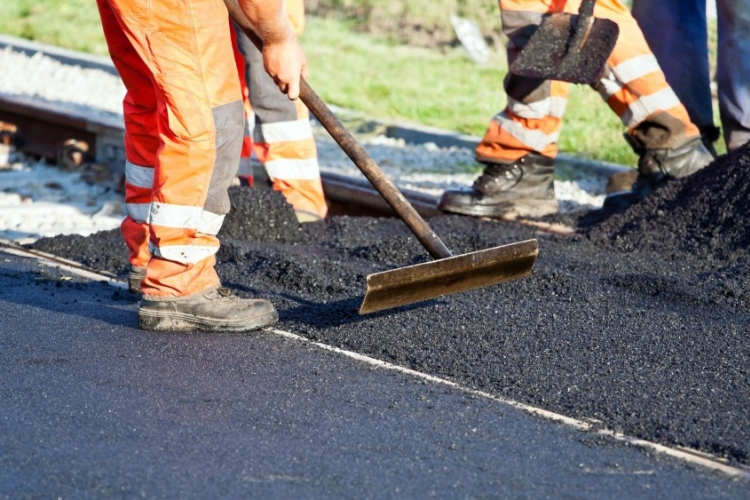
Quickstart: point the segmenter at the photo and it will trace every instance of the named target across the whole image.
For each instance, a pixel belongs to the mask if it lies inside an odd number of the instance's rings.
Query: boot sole
[[[438,208],[442,211],[464,215],[495,218],[514,217],[540,217],[558,212],[559,206],[557,200],[519,199],[509,203],[494,205],[452,205],[448,203],[441,203]]]
[[[217,333],[228,332],[246,332],[256,330],[275,325],[278,320],[278,312],[274,311],[254,318],[250,321],[246,320],[233,322],[222,319],[201,318],[192,315],[172,312],[167,313],[158,311],[139,310],[139,327],[144,330],[155,332],[182,332],[197,331]]]

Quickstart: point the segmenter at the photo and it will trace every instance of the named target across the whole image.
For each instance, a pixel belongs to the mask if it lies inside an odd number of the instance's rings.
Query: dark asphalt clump
[[[229,189],[229,193],[232,207],[223,224],[218,238],[239,238],[260,243],[295,243],[305,241],[304,235],[294,213],[287,204],[283,195],[276,191],[266,191],[263,196],[253,196],[249,188],[236,186]]]
[[[585,42],[579,45],[576,36],[580,16],[562,13],[545,16],[538,29],[536,29],[517,58],[512,62],[511,71],[518,75],[544,80],[553,79],[582,84],[591,84],[599,77],[617,40],[619,30],[616,23],[606,19],[595,19],[583,38]]]
[[[673,180],[637,205],[623,213],[615,214],[600,224],[591,227],[590,233],[616,240],[626,240],[629,246],[636,248],[647,245],[654,250],[696,252],[714,255],[718,252],[721,258],[728,258],[735,250],[746,249],[750,243],[750,220],[744,215],[750,213],[750,192],[748,185],[750,166],[750,144],[730,154],[721,156],[709,166],[684,179]]]
[[[95,270],[119,276],[125,276],[129,268],[127,260],[128,250],[119,229],[107,231],[101,231],[92,236],[86,237],[78,235],[71,235],[41,238],[32,245],[34,249],[43,252],[73,260]]]
[[[530,278],[364,316],[357,315],[368,274],[431,260],[398,218],[339,217],[290,229],[289,224],[265,224],[266,219],[287,220],[292,209],[266,198],[277,193],[262,189],[232,191],[234,210],[224,233],[217,269],[225,284],[244,294],[270,298],[280,311],[280,327],[307,337],[452,380],[482,390],[575,417],[599,419],[606,427],[652,441],[695,448],[750,464],[750,302],[747,205],[750,191],[750,150],[723,157],[691,178],[672,182],[624,213],[592,214],[578,219],[581,234],[571,238],[537,235],[531,227],[456,216],[435,217],[428,222],[455,255],[538,237],[541,252]],[[82,262],[118,262],[121,270],[127,258],[122,246],[112,244],[112,233],[100,233],[87,238],[59,237],[38,241],[37,248]],[[285,215],[259,210],[268,204]]]

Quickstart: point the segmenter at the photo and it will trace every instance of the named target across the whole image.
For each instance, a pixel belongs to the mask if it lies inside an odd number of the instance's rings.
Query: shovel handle
[[[453,256],[449,250],[414,208],[390,180],[385,175],[375,162],[359,144],[303,78],[301,78],[300,87],[300,99],[350,158],[396,213],[403,220],[419,241],[435,260]],[[258,49],[262,51],[262,41],[253,30],[252,26],[236,0],[224,0],[229,14],[235,22],[250,39]]]
[[[376,163],[342,124],[304,79],[300,81],[300,98],[312,113],[381,195],[396,213],[405,223],[434,259],[451,258],[452,254],[430,227],[392,182],[382,171]]]
[[[573,50],[580,50],[588,37],[593,20],[592,21],[595,0],[583,0],[579,8],[579,13],[570,46]]]
[[[582,0],[579,9],[579,16],[586,19],[592,17],[596,0]]]

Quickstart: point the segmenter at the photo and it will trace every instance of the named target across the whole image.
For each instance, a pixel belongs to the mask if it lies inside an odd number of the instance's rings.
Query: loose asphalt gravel
[[[279,194],[263,189],[231,188],[233,209],[222,228],[218,270],[225,284],[243,295],[269,297],[280,311],[280,329],[574,417],[600,420],[603,426],[656,442],[699,449],[745,465],[750,464],[750,299],[747,208],[750,203],[750,148],[722,158],[690,178],[672,181],[645,201],[621,213],[594,212],[552,218],[579,227],[578,235],[566,238],[541,234],[518,224],[452,216],[433,218],[428,222],[454,253],[465,253],[536,237],[541,251],[530,278],[365,316],[357,315],[368,274],[430,260],[428,255],[398,218],[340,217],[300,226]],[[62,236],[38,240],[32,247],[123,276],[127,267],[125,247],[117,230],[88,236]]]

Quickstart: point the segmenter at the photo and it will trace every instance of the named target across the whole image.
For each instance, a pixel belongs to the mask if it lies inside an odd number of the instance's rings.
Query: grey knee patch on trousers
[[[209,184],[204,210],[219,215],[223,215],[229,212],[230,204],[228,189],[237,173],[239,165],[245,119],[243,102],[240,100],[215,107],[212,111],[216,132],[216,157],[214,167]]]

